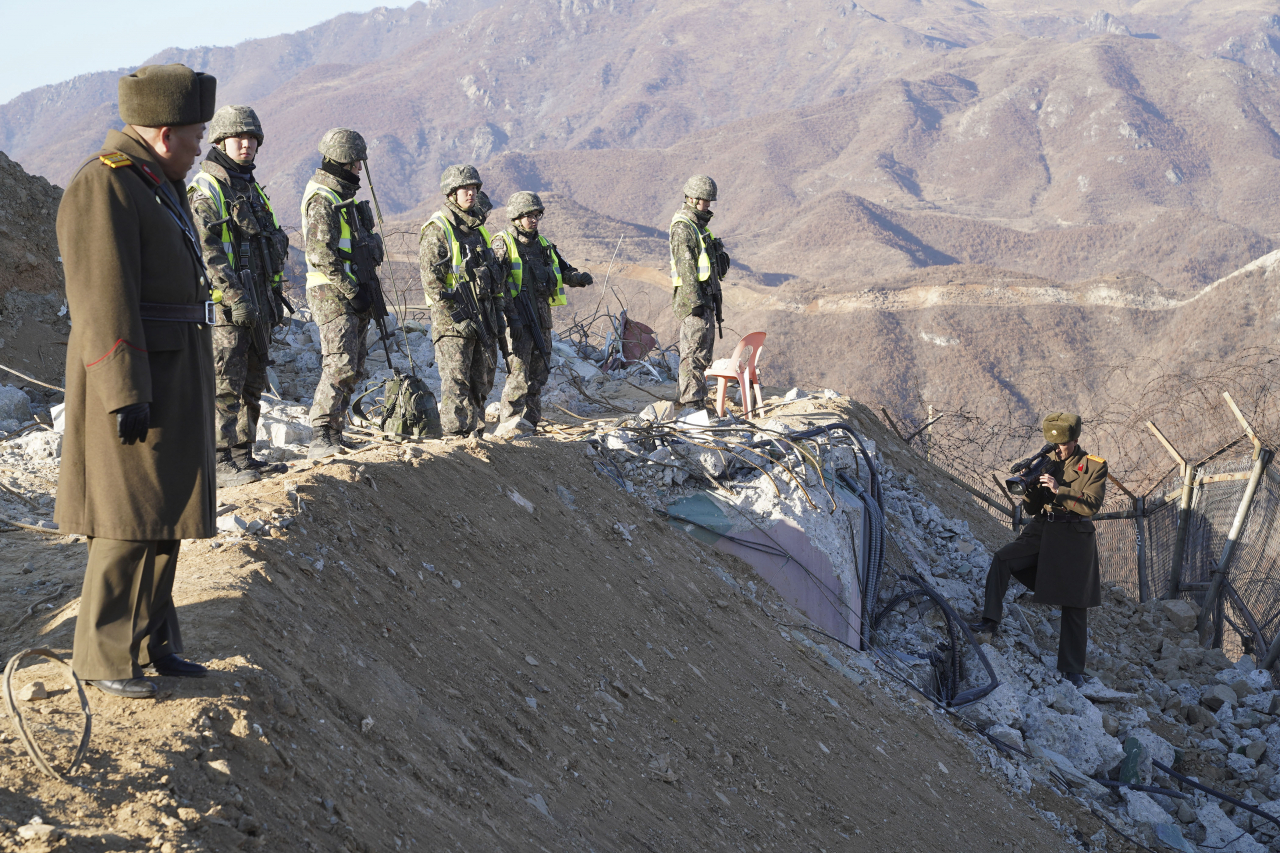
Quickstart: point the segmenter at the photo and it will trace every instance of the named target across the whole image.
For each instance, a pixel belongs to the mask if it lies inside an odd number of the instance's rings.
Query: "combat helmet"
[[[687,180],[683,188],[683,193],[686,198],[701,199],[709,201],[715,201],[717,196],[717,185],[713,179],[705,175],[694,175]]]
[[[264,140],[262,126],[256,113],[251,107],[244,105],[228,105],[217,109],[210,122],[210,140],[212,144],[218,145],[227,138],[248,134],[257,138],[260,146]]]
[[[442,174],[440,183],[443,195],[450,196],[457,190],[462,187],[475,185],[478,189],[483,184],[478,171],[473,165],[460,165],[448,166]]]
[[[526,191],[518,191],[510,196],[507,202],[507,214],[509,219],[513,221],[533,212],[541,212],[545,210],[543,203],[537,193]]]
[[[351,129],[338,127],[327,131],[322,138],[318,146],[318,150],[322,155],[330,160],[341,163],[350,163],[367,160],[367,150],[365,141],[361,134]]]

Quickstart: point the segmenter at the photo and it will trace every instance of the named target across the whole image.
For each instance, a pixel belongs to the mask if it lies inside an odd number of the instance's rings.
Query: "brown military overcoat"
[[[202,269],[176,219],[158,202],[156,192],[165,184],[191,223],[183,182],[169,182],[136,134],[110,130],[100,154],[121,153],[144,168],[112,167],[95,155],[80,169],[64,193],[57,218],[57,234],[63,262],[71,324],[66,367],[66,419],[55,518],[63,532],[122,540],[167,540],[210,537],[215,533],[214,416],[214,375],[210,327],[190,322],[141,320],[139,302],[193,304],[210,298]],[[137,402],[151,403],[151,427],[145,441],[126,447],[119,442],[114,410]]]
[[[1048,471],[1060,484],[1056,496],[1043,489],[1031,489],[1023,499],[1027,511],[1034,514],[1049,510],[1068,521],[1049,521],[1040,515],[1031,522],[1022,536],[1040,535],[1039,561],[1036,570],[1034,603],[1084,608],[1101,605],[1100,570],[1094,523],[1091,519],[1104,502],[1108,463],[1077,446],[1072,456],[1063,462],[1054,461]]]

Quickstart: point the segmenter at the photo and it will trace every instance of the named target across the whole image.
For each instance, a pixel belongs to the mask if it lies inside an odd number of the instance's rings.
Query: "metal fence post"
[[[1145,516],[1145,501],[1143,497],[1137,495],[1132,502],[1136,534],[1137,556],[1137,566],[1140,603],[1146,603],[1151,597],[1151,593],[1146,563],[1146,540],[1144,528]]]
[[[1228,533],[1218,564],[1213,571],[1210,586],[1197,621],[1197,630],[1202,647],[1212,642],[1220,643],[1222,633],[1221,592],[1239,536],[1243,530],[1251,504],[1264,471],[1274,455],[1270,449],[1264,447],[1229,395],[1224,393],[1227,402],[1243,426],[1254,447],[1254,465],[1231,527]],[[1213,631],[1209,631],[1211,623],[1217,625]]]
[[[1168,599],[1176,599],[1181,591],[1183,557],[1189,525],[1189,514],[1194,487],[1196,468],[1185,460],[1152,421],[1148,421],[1147,426],[1181,468],[1184,479],[1179,506],[1170,571],[1170,581],[1169,588],[1164,597]]]

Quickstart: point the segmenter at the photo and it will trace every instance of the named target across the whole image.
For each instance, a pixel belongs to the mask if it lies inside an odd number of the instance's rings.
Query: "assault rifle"
[[[450,315],[454,323],[459,323],[470,319],[477,329],[477,334],[488,358],[488,349],[498,335],[486,311],[481,306],[480,284],[477,266],[483,262],[481,255],[466,247],[463,263],[464,274],[461,281],[456,281],[454,289],[443,293],[453,306]]]
[[[552,354],[551,350],[543,334],[531,293],[529,287],[522,286],[513,301],[520,319],[528,326],[535,348],[542,356],[546,364],[550,365]]]
[[[269,319],[272,315],[264,314],[262,301],[259,296],[253,274],[253,265],[251,261],[251,237],[241,228],[231,214],[210,224],[210,229],[229,224],[240,237],[237,269],[234,274],[244,295],[241,297],[247,299],[253,307],[257,320],[249,327],[253,342],[260,352],[264,354],[268,352],[269,344],[269,333],[267,329],[270,324],[264,325],[263,321]]]
[[[718,338],[723,339],[723,300],[722,279],[728,270],[728,255],[724,252],[723,243],[720,238],[712,238],[711,247],[715,257],[715,286],[712,296],[716,319]]]
[[[387,328],[385,318],[389,315],[377,270],[383,259],[383,251],[380,243],[374,240],[374,217],[369,201],[357,202],[354,198],[335,205],[335,209],[354,207],[357,232],[350,251],[350,265],[361,290],[369,297],[373,318],[379,330],[379,340],[383,346],[388,368],[398,375],[392,361],[387,342],[394,338]]]
[[[271,238],[265,233],[253,236],[253,244],[257,249],[269,290],[274,292],[280,303],[291,315],[296,313],[294,307],[284,294],[283,283],[288,280],[282,277],[285,269],[283,259],[277,260],[277,255],[272,251]],[[275,325],[283,321],[283,315],[278,310],[273,310],[271,325]],[[280,275],[280,286],[276,287],[273,283]]]

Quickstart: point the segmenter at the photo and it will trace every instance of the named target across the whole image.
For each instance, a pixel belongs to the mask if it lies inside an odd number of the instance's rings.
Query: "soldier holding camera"
[[[975,632],[998,633],[1003,607],[1003,600],[1011,576],[1035,593],[1033,603],[1061,606],[1062,614],[1057,669],[1076,687],[1082,686],[1087,644],[1087,609],[1101,605],[1099,561],[1093,517],[1104,501],[1108,463],[1078,447],[1082,419],[1076,414],[1053,413],[1042,422],[1046,446],[1042,463],[1034,456],[1028,469],[1041,465],[1039,476],[1026,484],[1023,500],[1024,511],[1034,517],[1015,540],[995,553],[986,579],[984,608],[981,621],[971,626]]]

